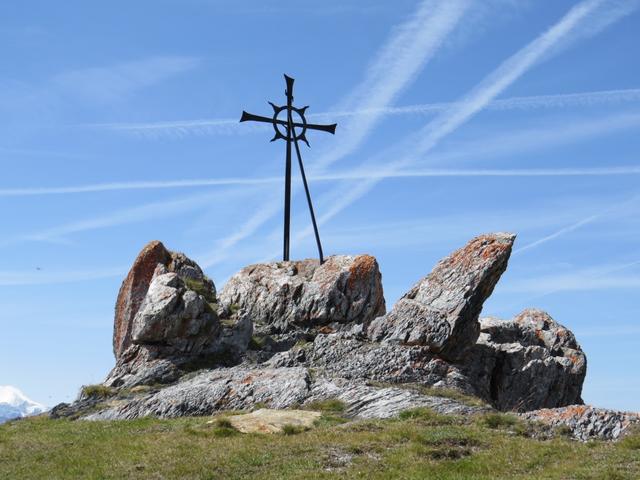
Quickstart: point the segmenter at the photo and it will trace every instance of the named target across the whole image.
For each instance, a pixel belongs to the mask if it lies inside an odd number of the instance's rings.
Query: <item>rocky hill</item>
[[[542,311],[528,308],[512,319],[480,318],[482,308],[507,266],[515,236],[504,232],[479,236],[438,263],[432,271],[417,283],[387,312],[377,259],[367,255],[329,257],[322,266],[315,260],[280,262],[247,266],[231,278],[219,293],[197,264],[184,255],[167,250],[160,241],[151,242],[140,252],[120,289],[116,305],[113,341],[116,364],[102,385],[84,388],[76,403],[54,407],[52,417],[68,416],[90,420],[131,419],[148,416],[166,418],[211,414],[220,411],[250,409],[260,406],[281,409],[334,399],[346,404],[346,415],[356,418],[389,418],[406,409],[425,406],[444,414],[471,414],[493,410],[517,412],[521,417],[569,428],[575,438],[617,439],[629,426],[640,421],[638,415],[583,406],[581,391],[588,363],[573,333]],[[462,402],[462,394],[481,401]]]

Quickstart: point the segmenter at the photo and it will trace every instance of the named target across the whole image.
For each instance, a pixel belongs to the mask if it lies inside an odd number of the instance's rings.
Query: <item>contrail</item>
[[[500,289],[504,292],[531,292],[536,294],[527,298],[527,302],[539,298],[561,291],[569,291],[592,290],[603,288],[635,288],[640,287],[640,275],[611,275],[640,265],[640,261],[636,260],[625,264],[600,266],[580,269],[567,273],[560,273],[549,275],[545,275],[514,281]]]
[[[584,226],[592,223],[604,217],[610,213],[618,210],[626,206],[634,203],[638,200],[639,196],[636,195],[621,203],[614,205],[599,213],[591,215],[572,224],[562,228],[553,233],[528,244],[513,251],[514,255],[532,249],[566,234],[574,231]]]
[[[391,173],[407,166],[415,161],[417,155],[423,155],[435,147],[441,140],[464,124],[531,68],[559,46],[561,42],[570,43],[576,40],[572,35],[576,37],[594,35],[629,13],[637,6],[637,1],[622,8],[617,4],[607,12],[600,12],[602,6],[611,3],[604,0],[585,0],[572,8],[563,18],[522,49],[505,61],[459,102],[455,103],[451,109],[438,116],[407,141],[403,142],[406,148],[414,153],[410,156],[405,156],[387,167],[386,172]],[[381,180],[372,178],[346,191],[340,201],[332,205],[329,211],[319,218],[319,224],[324,223],[370,191]],[[310,229],[305,229],[297,238],[301,238],[310,234]]]
[[[449,0],[445,1],[423,0],[416,11],[406,22],[396,29],[390,39],[378,54],[375,60],[368,69],[364,80],[345,101],[342,108],[349,110],[354,109],[380,109],[392,104],[400,94],[417,76],[457,25],[470,4],[469,0]],[[342,138],[339,144],[322,155],[314,162],[317,168],[324,168],[355,151],[359,147],[382,118],[381,114],[375,114],[355,122],[348,122],[341,127]],[[263,207],[264,213],[260,212],[221,242],[229,248],[253,233],[280,210],[275,204]],[[212,252],[218,258],[222,253],[218,245]],[[214,262],[205,262],[202,267],[210,267]],[[202,256],[210,257],[211,253]]]
[[[38,232],[0,239],[0,247],[26,241],[47,242],[64,242],[64,237],[71,234],[123,225],[156,218],[160,218],[200,208],[204,208],[213,201],[218,200],[223,196],[228,199],[229,192],[211,192],[178,198],[166,201],[154,202],[112,212],[100,217],[96,216],[83,220],[68,223],[48,228]]]
[[[354,170],[329,174],[309,175],[309,179],[315,182],[351,180],[434,177],[566,177],[601,176],[640,175],[640,170],[640,166],[620,166],[588,168],[526,169],[421,169],[390,171]],[[278,184],[282,182],[282,177],[242,178],[233,177],[229,178],[193,179],[162,181],[119,182],[73,186],[44,188],[40,187],[30,188],[0,189],[0,197],[19,196],[31,196],[94,193],[128,190],[161,189],[175,189],[200,187],[257,185]]]
[[[583,226],[591,223],[601,218],[605,214],[603,213],[590,216],[563,228],[555,232],[536,241],[530,243],[518,249],[514,250],[513,254],[519,254],[523,252],[539,246],[540,245],[564,235],[578,229]]]
[[[106,192],[111,191],[157,189],[168,189],[197,187],[239,185],[253,185],[268,184],[282,181],[282,177],[265,177],[261,178],[236,178],[185,180],[116,182],[82,185],[76,186],[0,189],[0,196],[28,196],[51,195]]]
[[[484,109],[500,111],[544,109],[575,107],[588,107],[606,105],[613,105],[640,101],[640,89],[621,89],[575,93],[511,97],[490,102]],[[240,124],[237,118],[231,119],[209,119],[140,123],[112,123],[85,125],[92,128],[102,128],[155,136],[165,134],[182,137],[191,134],[234,134],[252,131],[264,131],[272,129],[269,125],[251,124]],[[352,117],[417,115],[436,114],[450,109],[454,103],[444,103],[418,104],[396,107],[386,107],[351,110],[341,110],[309,114],[307,118],[326,119],[335,119]]]

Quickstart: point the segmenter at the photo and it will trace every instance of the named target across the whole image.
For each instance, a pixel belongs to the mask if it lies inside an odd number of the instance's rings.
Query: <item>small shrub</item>
[[[251,350],[262,350],[266,342],[266,337],[264,336],[253,335],[250,340],[249,343],[248,348]]]
[[[346,404],[342,401],[336,398],[331,399],[322,400],[309,403],[305,407],[306,409],[324,412],[343,413],[346,409]]]
[[[573,436],[573,432],[571,428],[567,425],[561,425],[557,427],[556,427],[554,431],[557,436],[565,437],[570,438]]]
[[[477,397],[465,394],[457,390],[449,388],[440,388],[419,386],[417,390],[424,395],[433,396],[452,399],[468,406],[476,406],[481,407],[487,405],[484,401]]]
[[[108,398],[115,395],[117,390],[100,384],[95,385],[87,385],[82,387],[82,395],[86,397],[93,398],[102,398],[100,399]]]
[[[480,417],[480,423],[485,426],[492,429],[499,429],[512,428],[521,423],[519,419],[512,415],[500,413],[489,413]]]
[[[220,418],[218,418],[215,423],[218,428],[221,428],[234,429],[234,428],[231,422],[228,418],[224,417]]]
[[[455,423],[458,419],[453,416],[448,416],[439,414],[428,408],[423,407],[422,407],[401,411],[399,415],[399,420],[416,420],[429,425],[449,425]]]
[[[307,428],[295,425],[289,424],[287,424],[282,427],[282,433],[285,435],[293,435],[301,433],[307,430]]]
[[[314,421],[314,427],[331,427],[343,424],[348,422],[349,420],[341,416],[337,415],[324,413],[322,416]]]
[[[211,289],[209,285],[205,281],[192,278],[185,278],[183,280],[186,286],[190,290],[192,290],[198,294],[203,296],[209,303],[216,303],[216,298],[214,293]]]

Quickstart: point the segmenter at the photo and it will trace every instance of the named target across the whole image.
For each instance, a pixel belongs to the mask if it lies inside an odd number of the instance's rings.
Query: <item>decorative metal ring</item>
[[[302,132],[299,134],[296,133],[295,126],[292,126],[293,134],[293,140],[298,141],[306,141],[305,135],[307,128],[307,121],[304,115],[304,109],[297,108],[292,106],[291,110],[299,115],[302,121]],[[286,131],[284,135],[279,129],[278,116],[283,110],[287,110],[287,106],[278,106],[271,104],[274,110],[273,121],[273,126],[276,134],[276,138],[287,139]]]

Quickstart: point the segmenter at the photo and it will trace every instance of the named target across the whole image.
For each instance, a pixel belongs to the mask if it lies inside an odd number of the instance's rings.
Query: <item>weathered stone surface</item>
[[[140,397],[116,407],[92,414],[86,419],[130,419],[148,416],[158,416],[164,418],[171,418],[183,416],[209,415],[217,411],[250,409],[258,403],[270,408],[283,409],[295,404],[302,404],[308,395],[311,380],[306,368],[252,369],[234,367],[214,369],[179,382],[150,395]]]
[[[386,311],[379,269],[375,258],[368,255],[353,256],[330,256],[321,266],[317,260],[294,261],[252,265],[244,268],[230,279],[220,294],[220,299],[225,311],[240,309],[250,316],[257,330],[272,334],[289,332],[294,329],[319,327],[330,324],[367,323]]]
[[[242,433],[265,433],[270,434],[283,432],[285,426],[290,426],[307,429],[314,426],[314,422],[321,417],[321,413],[319,412],[292,409],[288,410],[260,409],[250,413],[239,415],[234,415],[227,418],[234,428]]]
[[[429,275],[421,280],[405,294],[388,314],[372,322],[368,330],[368,336],[374,341],[427,346],[430,350],[449,360],[459,360],[468,349],[474,345],[479,333],[478,317],[482,309],[482,305],[492,292],[498,280],[506,268],[514,240],[516,235],[505,233],[497,233],[479,236],[457,251],[440,261]]]
[[[125,388],[129,388],[140,385],[159,384],[167,384],[173,382],[179,378],[181,372],[177,364],[180,363],[176,357],[168,358],[163,357],[163,353],[157,347],[147,346],[133,345],[124,352],[117,361],[115,366],[108,375],[103,384],[108,387]]]
[[[334,333],[336,334],[318,335],[314,341],[273,356],[266,364],[274,368],[281,367],[305,366],[313,368],[329,378],[342,378],[352,380],[362,379],[393,383],[417,383],[428,386],[455,388],[470,394],[475,393],[467,378],[462,375],[457,367],[430,353],[426,347],[414,346],[403,346],[392,344],[381,344],[369,342],[348,333]]]
[[[220,353],[222,346],[221,337],[226,340],[233,339],[233,347],[240,351],[247,348],[252,329],[244,323],[240,325],[233,319],[225,321],[229,326],[222,326],[217,315],[216,292],[214,284],[202,271],[198,265],[183,254],[169,251],[157,240],[146,245],[136,259],[119,292],[114,323],[114,352],[116,356],[116,365],[105,381],[106,386],[129,387],[142,384],[174,382],[182,373],[180,367],[205,354]]]
[[[580,395],[586,371],[586,358],[572,333],[541,310],[527,309],[509,322],[487,317],[481,320],[481,333],[476,346],[466,361],[463,370],[468,377],[474,379],[475,387],[479,395],[490,400],[495,407],[501,410],[515,410],[524,411],[541,408],[550,408],[582,403]]]
[[[150,283],[158,264],[167,264],[170,260],[170,255],[162,243],[158,241],[152,241],[144,247],[138,256],[121,286],[116,303],[113,340],[113,347],[116,360],[131,344],[131,329],[134,318],[146,295]]]
[[[332,398],[342,401],[346,406],[345,415],[356,418],[389,418],[397,416],[401,411],[421,407],[427,407],[440,414],[471,415],[491,411],[491,407],[470,406],[453,399],[437,396],[424,395],[412,389],[393,387],[375,387],[362,382],[354,381],[341,378],[332,378],[320,377],[313,383],[307,403]]]
[[[628,412],[623,412],[582,405],[573,405],[565,407],[552,409],[541,409],[520,414],[523,418],[540,422],[556,427],[568,427],[573,437],[579,440],[586,441],[591,439],[616,440],[622,436],[633,426],[640,426],[640,414]]]
[[[172,352],[186,354],[199,353],[204,345],[213,338],[219,328],[219,323],[217,315],[203,296],[187,288],[182,279],[175,273],[164,273],[165,267],[160,265],[148,288],[147,294],[134,319],[131,337],[134,344],[143,345],[159,345]]]
[[[132,336],[135,324],[139,336],[137,343],[146,343],[142,340],[146,333],[140,320],[136,321],[136,317],[146,298],[153,279],[160,274],[172,272],[178,279],[185,284],[185,289],[193,291],[203,298],[207,302],[212,303],[216,302],[216,294],[215,287],[212,281],[206,277],[198,265],[183,254],[168,251],[160,241],[152,241],[144,247],[134,262],[119,291],[115,312],[113,344],[116,360],[133,344]],[[145,308],[163,310],[172,309],[178,301],[177,295],[170,295],[163,300],[160,296],[171,293],[157,285],[152,292],[155,297],[147,301]],[[187,301],[191,300],[188,308],[196,308],[199,302],[189,293]],[[161,340],[151,340],[150,343],[156,343]],[[156,307],[154,300],[160,302]],[[156,326],[158,316],[159,310],[156,315]],[[177,284],[178,280],[171,280]]]
[[[236,367],[216,369],[187,378],[153,393],[122,401],[117,405],[86,416],[86,420],[103,420],[130,419],[148,416],[157,416],[163,418],[198,415],[207,415],[226,410],[246,410],[260,404],[272,409],[283,409],[316,401],[337,398],[345,403],[348,415],[359,418],[387,418],[396,415],[404,409],[427,406],[441,413],[468,414],[487,410],[481,407],[471,407],[451,399],[423,395],[414,391],[391,387],[380,388],[367,385],[362,381],[312,376],[307,368],[250,368],[240,366]]]

